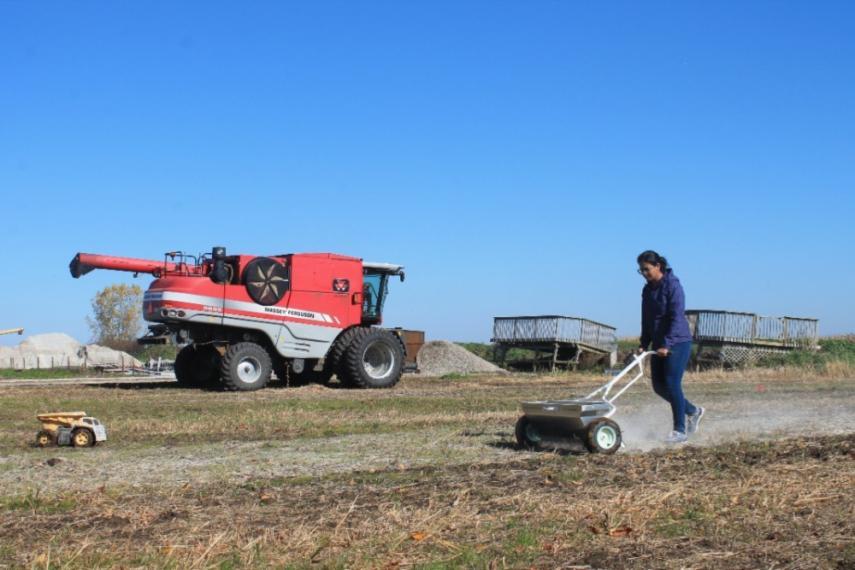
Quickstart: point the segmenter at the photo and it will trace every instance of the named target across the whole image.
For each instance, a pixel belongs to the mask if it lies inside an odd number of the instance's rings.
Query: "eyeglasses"
[[[649,273],[651,270],[651,268],[639,268],[641,269],[637,269],[637,272],[642,275]]]

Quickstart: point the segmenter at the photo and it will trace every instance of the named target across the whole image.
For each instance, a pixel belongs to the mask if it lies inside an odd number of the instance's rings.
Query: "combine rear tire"
[[[622,441],[621,431],[617,423],[609,419],[601,419],[591,423],[588,427],[585,439],[585,445],[591,453],[613,454],[620,448]]]
[[[229,346],[222,358],[221,369],[222,384],[226,390],[235,391],[251,391],[260,389],[265,387],[270,379],[272,364],[270,356],[262,346],[251,342],[241,342]]]
[[[37,433],[36,440],[36,445],[39,447],[45,447],[54,443],[54,438],[53,434],[45,430],[42,430]]]
[[[345,385],[362,388],[388,388],[394,386],[400,379],[402,372],[404,356],[404,348],[398,337],[387,330],[376,328],[357,328],[354,338],[350,341],[340,363],[342,379]]]
[[[181,349],[176,357],[174,368],[177,381],[181,386],[191,388],[215,386],[220,377],[220,354],[212,345],[188,345]]]
[[[533,423],[525,416],[521,416],[518,420],[515,427],[515,435],[517,443],[522,449],[531,450],[536,450],[541,439],[541,437]]]
[[[95,439],[93,434],[89,429],[83,428],[76,428],[71,435],[71,442],[74,447],[89,447],[95,445]]]

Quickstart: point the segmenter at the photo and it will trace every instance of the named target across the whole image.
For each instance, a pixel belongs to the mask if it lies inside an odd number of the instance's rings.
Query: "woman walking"
[[[689,435],[696,432],[705,411],[703,407],[695,406],[684,397],[682,386],[682,378],[691,353],[691,335],[685,313],[685,298],[683,288],[664,257],[653,251],[649,250],[640,254],[637,259],[639,273],[647,280],[642,292],[642,328],[639,352],[646,351],[651,346],[656,353],[651,362],[652,385],[655,393],[670,403],[673,417],[673,430],[666,439],[666,443],[685,443]]]

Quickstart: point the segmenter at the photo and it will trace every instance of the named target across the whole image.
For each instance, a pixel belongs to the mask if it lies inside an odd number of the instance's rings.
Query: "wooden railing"
[[[750,313],[715,310],[687,310],[686,314],[695,342],[705,341],[792,347],[815,347],[819,338],[818,319],[789,317],[768,317]]]
[[[535,343],[566,343],[583,344],[609,352],[616,349],[617,345],[615,332],[616,328],[583,318],[551,315],[541,316],[499,317],[494,318],[493,337],[493,342],[514,344]]]

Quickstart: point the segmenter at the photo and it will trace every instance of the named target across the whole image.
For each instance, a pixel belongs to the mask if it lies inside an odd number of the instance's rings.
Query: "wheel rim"
[[[241,359],[237,366],[237,374],[239,379],[243,382],[249,384],[256,383],[261,377],[262,368],[261,363],[257,358],[249,356]]]
[[[618,436],[617,431],[612,426],[604,425],[597,430],[595,437],[598,446],[603,449],[611,449],[616,444]]]
[[[363,354],[363,368],[368,376],[375,380],[380,380],[384,379],[390,375],[394,367],[395,361],[395,356],[391,348],[386,344],[380,341],[375,341],[366,348]]]
[[[529,422],[525,427],[525,436],[527,440],[533,443],[537,443],[541,441],[541,436],[536,428]]]
[[[40,445],[44,445],[43,446],[48,444],[50,440],[48,436],[44,435],[40,435],[37,441]]]
[[[79,446],[83,446],[89,443],[89,439],[88,435],[84,432],[78,432],[75,436],[75,443]]]

